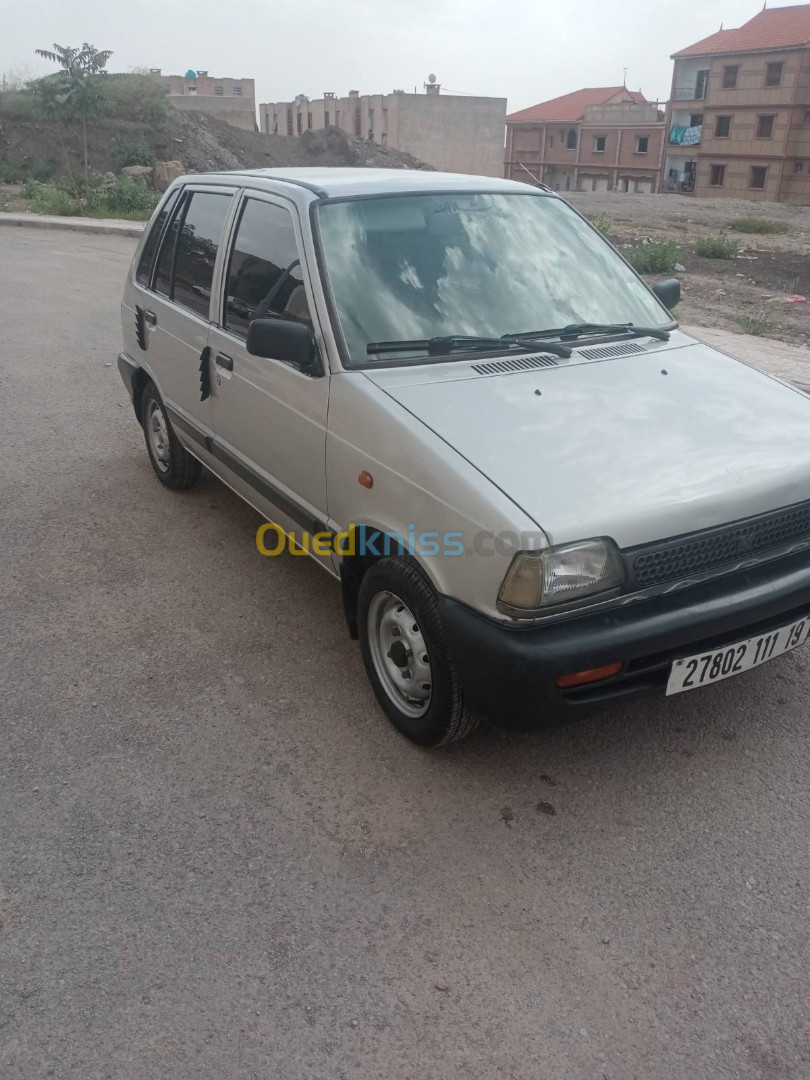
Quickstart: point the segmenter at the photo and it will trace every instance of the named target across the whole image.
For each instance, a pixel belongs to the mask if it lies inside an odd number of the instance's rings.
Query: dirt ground
[[[609,221],[608,236],[619,248],[649,241],[673,240],[680,248],[680,262],[686,269],[676,274],[682,282],[683,300],[676,313],[683,323],[716,327],[738,332],[746,329],[746,319],[755,318],[766,336],[800,345],[810,345],[810,208],[732,199],[700,199],[674,194],[647,195],[600,192],[592,193],[566,193],[566,197],[591,219],[602,215]],[[694,254],[693,247],[698,237],[721,234],[740,240],[740,253],[733,259],[707,259]],[[783,234],[748,235],[728,229],[730,220],[747,216],[767,218],[785,223],[789,230]],[[796,294],[808,297],[805,303],[785,303],[785,298]],[[666,275],[650,277],[655,281]]]

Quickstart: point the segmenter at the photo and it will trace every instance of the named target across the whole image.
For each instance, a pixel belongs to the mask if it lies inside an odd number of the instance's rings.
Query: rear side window
[[[187,205],[177,240],[171,297],[175,302],[205,317],[208,315],[214,267],[223,226],[230,207],[231,195],[218,193],[194,192]]]
[[[277,205],[247,198],[240,218],[228,269],[223,325],[233,333],[245,338],[250,320],[266,315],[299,322],[311,327],[312,323],[302,277],[298,250],[292,217],[289,211]]]
[[[180,189],[176,189],[164,204],[154,222],[142,251],[136,274],[136,279],[139,284],[145,287],[149,287],[151,281],[152,269],[159,242],[167,220],[177,202],[179,195]]]

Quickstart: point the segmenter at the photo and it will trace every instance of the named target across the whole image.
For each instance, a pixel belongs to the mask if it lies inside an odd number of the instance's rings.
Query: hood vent
[[[620,344],[582,349],[579,353],[580,356],[593,360],[623,357],[645,352],[644,348],[633,342],[628,342]]]
[[[488,362],[472,364],[472,370],[480,374],[492,374],[506,372],[518,372],[532,369],[557,366],[558,358],[547,355],[533,355]]]

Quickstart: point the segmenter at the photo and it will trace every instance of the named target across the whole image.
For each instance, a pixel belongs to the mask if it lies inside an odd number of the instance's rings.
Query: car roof
[[[421,170],[350,167],[321,167],[242,170],[208,174],[196,174],[182,178],[185,182],[244,179],[250,181],[251,186],[263,186],[256,181],[268,180],[268,186],[277,191],[280,182],[299,189],[304,188],[321,197],[342,197],[360,195],[450,191],[527,193],[533,189],[524,183],[493,177]]]

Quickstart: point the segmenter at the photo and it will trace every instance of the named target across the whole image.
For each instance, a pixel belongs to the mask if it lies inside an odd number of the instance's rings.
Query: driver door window
[[[247,198],[240,220],[228,268],[223,326],[244,340],[250,320],[264,316],[295,321],[313,327],[302,278],[296,238],[290,213],[281,206]]]

